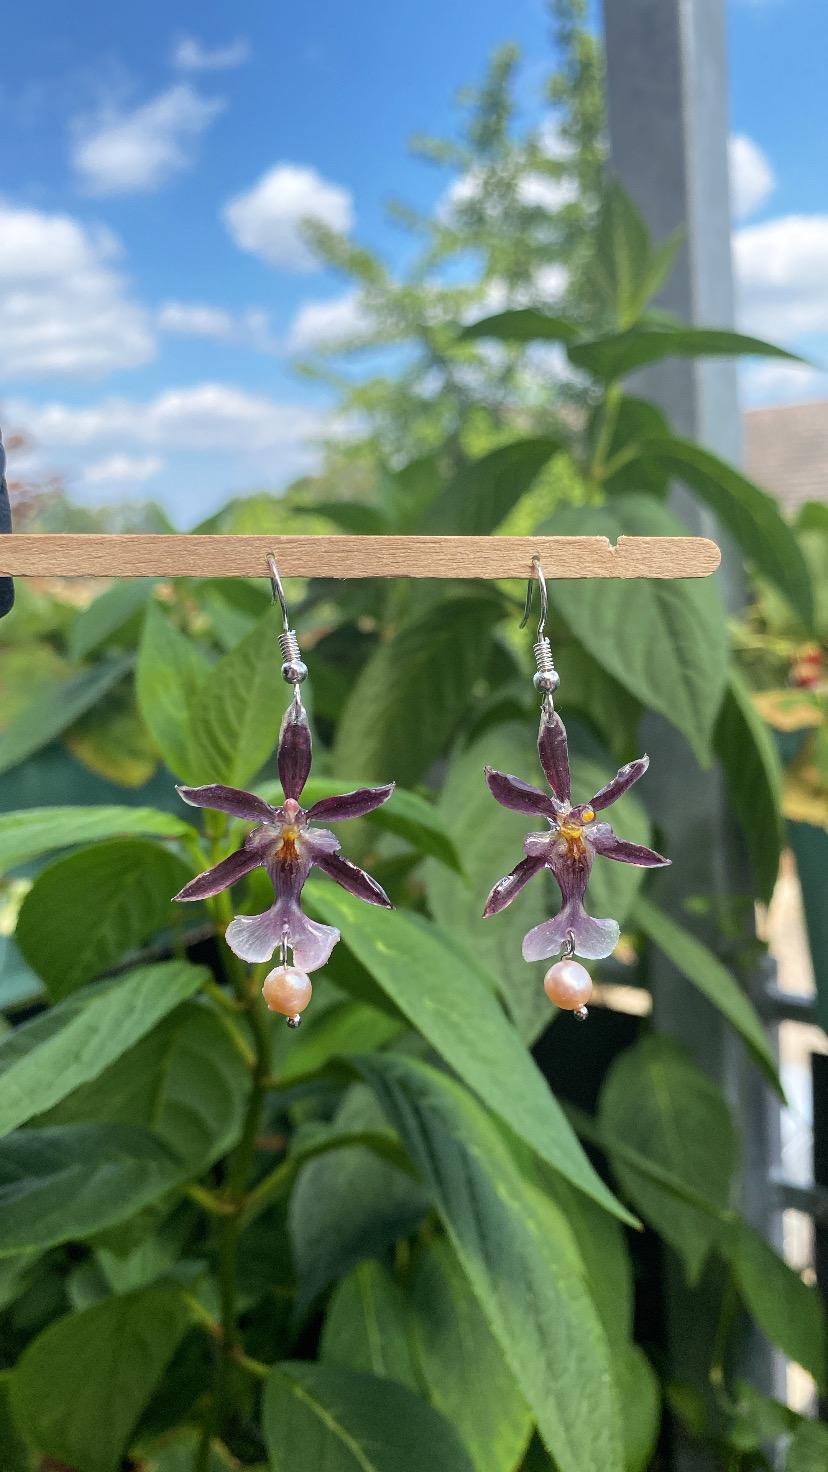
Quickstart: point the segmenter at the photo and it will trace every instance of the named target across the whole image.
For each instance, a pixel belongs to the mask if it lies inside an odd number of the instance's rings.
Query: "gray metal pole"
[[[727,154],[728,98],[724,0],[603,0],[604,11],[611,166],[642,212],[657,240],[680,228],[686,238],[659,304],[689,322],[726,327],[734,319]],[[647,744],[654,757],[650,792],[657,801],[660,819],[668,812],[666,850],[677,860],[659,885],[659,900],[687,925],[684,902],[688,896],[750,894],[741,841],[728,816],[719,773],[699,770],[681,737],[655,719],[647,730]],[[658,1025],[680,1039],[727,1094],[743,1139],[745,1185],[742,1206],[752,1222],[768,1236],[776,1233],[770,1176],[778,1152],[778,1112],[741,1047],[712,1008],[696,999],[668,964],[655,961],[654,1004]],[[700,362],[675,361],[640,376],[635,389],[662,406],[675,428],[732,461],[741,458],[741,433],[735,364],[725,359]],[[708,1293],[711,1314],[695,1312],[677,1270],[670,1271],[667,1316],[673,1374],[703,1374],[710,1347],[705,1335],[721,1285],[714,1272],[701,1291]],[[770,1390],[776,1378],[771,1352],[755,1337],[746,1346],[742,1369],[760,1389]],[[721,538],[711,516],[678,487],[673,506],[692,530]],[[740,564],[723,543],[722,591],[731,609],[744,601]],[[674,1464],[678,1472],[705,1472],[714,1464],[678,1436]],[[714,948],[717,942],[716,917],[693,926]],[[763,983],[757,975],[754,989],[760,997]]]

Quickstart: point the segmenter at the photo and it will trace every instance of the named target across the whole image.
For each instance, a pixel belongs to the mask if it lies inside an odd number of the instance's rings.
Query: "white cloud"
[[[296,271],[309,271],[318,264],[303,235],[303,225],[309,218],[318,221],[337,231],[346,232],[352,228],[354,216],[352,196],[348,190],[326,180],[313,168],[283,163],[270,168],[251,188],[228,201],[222,212],[225,224],[238,247],[258,256],[270,265]]]
[[[734,259],[739,290],[740,322],[748,330],[787,342],[803,334],[828,330],[828,215],[786,215],[738,230],[734,235]]]
[[[48,376],[93,377],[144,363],[154,356],[155,344],[146,312],[131,299],[125,278],[112,265],[121,247],[110,231],[83,226],[70,216],[17,207],[0,199],[0,378],[22,379]]]
[[[756,143],[748,135],[739,134],[730,136],[728,148],[732,209],[734,217],[741,220],[752,215],[764,205],[776,187],[776,179],[768,159]]]
[[[251,53],[249,41],[244,37],[238,37],[234,41],[211,48],[195,37],[186,34],[178,38],[173,49],[171,60],[173,66],[184,71],[217,71],[237,68],[249,60]]]
[[[798,403],[809,399],[828,397],[828,375],[815,367],[771,360],[749,364],[742,371],[743,400],[750,406],[771,405],[781,403]]]
[[[146,401],[112,395],[84,408],[56,401],[40,404],[14,399],[6,405],[6,423],[32,436],[41,449],[56,451],[112,446],[145,447],[152,450],[209,452],[222,451],[254,455],[300,447],[321,433],[325,417],[317,410],[301,404],[279,402],[264,394],[251,393],[230,384],[215,382],[169,389]]]
[[[237,314],[209,304],[171,301],[163,304],[159,310],[157,320],[159,330],[173,336],[192,337],[234,343],[267,353],[279,352],[279,346],[272,332],[269,316],[264,310],[252,308]]]
[[[158,456],[133,457],[123,454],[115,454],[83,467],[82,478],[91,486],[119,486],[141,484],[155,476],[163,467],[163,462]]]
[[[322,347],[332,347],[367,329],[370,323],[358,291],[350,291],[329,300],[310,301],[300,306],[290,326],[288,336],[288,347],[290,351],[303,352]]]
[[[151,192],[192,163],[193,146],[224,106],[222,100],[204,98],[188,83],[178,83],[130,112],[109,107],[92,119],[81,120],[76,124],[72,160],[85,193],[101,196]]]

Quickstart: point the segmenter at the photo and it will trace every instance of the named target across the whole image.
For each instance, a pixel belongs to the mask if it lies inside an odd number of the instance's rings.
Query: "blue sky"
[[[318,0],[312,7],[145,2],[141,8],[42,2],[11,7],[4,28],[5,73],[0,86],[0,411],[5,432],[27,432],[32,448],[11,458],[18,475],[60,472],[80,500],[157,497],[187,526],[230,494],[282,483],[314,463],[313,440],[324,420],[325,396],[292,372],[292,353],[353,320],[354,304],[335,275],[315,267],[302,243],[297,222],[312,212],[397,260],[409,246],[384,210],[391,195],[429,208],[450,179],[409,155],[407,141],[417,131],[451,133],[457,121],[456,89],[478,78],[494,46],[510,39],[522,47],[521,105],[526,121],[542,118],[541,82],[551,60],[543,0],[359,0]],[[822,0],[730,0],[734,193],[740,208],[734,238],[745,326],[828,359],[828,216],[824,164],[827,9]],[[757,364],[744,378],[747,401],[770,402],[827,393],[822,376]]]

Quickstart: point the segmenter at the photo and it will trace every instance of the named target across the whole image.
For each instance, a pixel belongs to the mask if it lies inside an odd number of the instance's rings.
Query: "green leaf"
[[[737,1157],[736,1139],[726,1102],[717,1087],[691,1063],[684,1051],[668,1037],[650,1036],[623,1052],[612,1065],[600,1095],[598,1117],[615,1175],[635,1207],[677,1251],[684,1264],[689,1282],[697,1281],[709,1251],[722,1233],[716,1216],[678,1198],[613,1150],[613,1136],[656,1165],[663,1167],[722,1214],[726,1211]]]
[[[17,716],[0,736],[0,773],[15,767],[34,753],[49,745],[101,699],[118,682],[124,677],[133,664],[131,655],[106,660],[79,674],[41,689],[28,706]]]
[[[458,1431],[477,1472],[513,1472],[531,1435],[533,1418],[499,1344],[455,1254],[444,1240],[434,1240],[416,1260],[409,1287],[411,1316],[411,1342],[419,1371],[432,1403]]]
[[[568,343],[576,341],[580,334],[578,326],[570,321],[544,312],[536,308],[523,308],[505,311],[480,320],[465,328],[461,334],[461,340],[471,340],[481,338],[495,338],[502,341],[520,342],[551,341]]]
[[[338,926],[361,961],[404,1014],[434,1048],[496,1114],[547,1163],[607,1209],[629,1219],[590,1165],[553,1094],[496,1000],[487,977],[445,939],[439,928],[405,912],[374,911],[335,886],[313,889],[313,904],[326,922]]]
[[[0,872],[6,872],[28,861],[55,850],[119,836],[143,835],[156,837],[181,838],[193,835],[194,829],[181,818],[152,808],[102,805],[79,807],[38,807],[0,814]]]
[[[739,1292],[747,1308],[764,1334],[790,1358],[807,1370],[824,1390],[826,1383],[826,1331],[825,1314],[818,1289],[805,1283],[752,1227],[740,1220],[734,1230],[730,1245],[730,1259]]]
[[[82,1239],[126,1219],[168,1191],[181,1176],[181,1165],[163,1144],[147,1131],[128,1125],[92,1124],[16,1131],[0,1142],[0,1254],[11,1254],[27,1249],[44,1250],[59,1243]]]
[[[0,1446],[3,1452],[3,1464],[4,1472],[34,1472],[34,1456],[25,1444],[13,1419],[10,1400],[12,1374],[8,1370],[0,1373]]]
[[[300,1310],[308,1307],[327,1285],[367,1257],[381,1253],[396,1240],[414,1230],[428,1209],[428,1199],[419,1184],[363,1146],[350,1146],[308,1161],[302,1168],[289,1201],[289,1223],[298,1280],[298,1303]],[[335,1118],[335,1131],[346,1135],[354,1132],[387,1128],[384,1116],[367,1089],[354,1087],[347,1092]]]
[[[142,1459],[140,1472],[193,1472],[201,1440],[201,1433],[198,1429],[185,1427],[164,1438],[162,1442],[152,1447],[147,1460]],[[213,1439],[211,1443],[206,1466],[203,1472],[239,1472],[239,1463],[226,1448]],[[265,1472],[264,1467],[256,1469],[250,1467],[247,1472]]]
[[[21,906],[14,940],[29,965],[42,977],[53,1000],[60,999],[106,970],[162,928],[181,923],[181,913],[173,908],[172,897],[189,878],[190,869],[179,857],[147,839],[128,838],[107,840],[51,862],[37,877]]]
[[[378,1261],[369,1259],[359,1265],[338,1283],[330,1299],[320,1341],[320,1358],[324,1363],[375,1374],[419,1391],[420,1387],[409,1341],[408,1307],[405,1296],[385,1266]]]
[[[748,996],[726,968],[710,949],[662,910],[644,897],[639,897],[633,909],[633,921],[690,983],[697,987],[741,1035],[769,1080],[781,1095],[782,1089],[773,1052],[763,1025]]]
[[[587,651],[647,708],[658,711],[685,735],[701,763],[709,763],[711,735],[726,685],[728,658],[726,618],[717,587],[708,579],[660,580],[599,580],[550,582],[549,597]],[[683,535],[687,529],[661,504],[647,497],[630,495],[601,508],[564,508],[540,530],[557,535],[606,535],[614,545],[620,535]]]
[[[655,248],[648,227],[642,215],[617,179],[609,179],[606,185],[595,233],[594,253],[589,272],[591,292],[623,328],[636,321],[649,301],[657,292],[669,273],[681,235],[677,232]]]
[[[198,1175],[231,1149],[240,1135],[250,1083],[250,1072],[216,1011],[194,1000],[177,1007],[150,1032],[89,1083],[83,1085],[38,1119],[39,1124],[73,1125],[89,1121],[139,1125],[153,1132],[181,1162],[180,1177]]]
[[[781,811],[783,774],[777,745],[755,705],[750,691],[736,668],[730,671],[729,683],[715,730],[714,747],[723,767],[730,800],[744,834],[758,897],[769,903],[775,886],[782,850],[785,844],[785,826]]]
[[[823,1472],[828,1464],[828,1428],[824,1423],[812,1421],[801,1424],[795,1432],[790,1444],[785,1465],[785,1472]]]
[[[334,764],[337,770],[363,773],[369,780],[388,780],[388,773],[407,786],[419,780],[434,759],[445,750],[468,706],[468,693],[486,667],[491,641],[490,628],[498,606],[490,597],[459,596],[442,601],[403,626],[368,659],[343,710],[334,751]]]
[[[493,884],[519,861],[528,824],[526,816],[507,812],[494,802],[482,776],[486,763],[533,783],[542,780],[532,728],[515,723],[487,730],[482,737],[453,758],[438,801],[438,810],[447,829],[452,831],[465,865],[465,878],[451,874],[429,862],[425,867],[426,890],[432,915],[445,930],[466,944],[500,982],[504,998],[522,1036],[532,1042],[555,1015],[541,987],[542,966],[526,966],[520,959],[523,934],[550,914],[550,906],[558,900],[557,886],[545,877],[536,879],[500,916],[481,922],[483,899]],[[599,862],[593,867],[588,900],[594,914],[611,915],[623,922],[642,880],[642,871],[626,865]],[[630,841],[647,844],[650,838],[649,825],[638,801],[628,796],[614,809],[616,830]],[[613,773],[574,754],[572,760],[574,787],[585,799],[600,789]]]
[[[156,580],[149,578],[126,578],[115,582],[77,615],[70,629],[68,643],[70,657],[74,660],[84,659],[122,629],[124,625],[145,607],[151,595]]]
[[[333,1004],[318,1016],[312,1012],[306,1018],[298,1037],[289,1038],[283,1054],[278,1061],[278,1078],[282,1087],[286,1087],[295,1079],[323,1068],[331,1060],[345,1058],[369,1048],[380,1048],[399,1035],[404,1023],[375,1007],[347,998]]]
[[[12,1383],[12,1406],[21,1428],[40,1452],[87,1472],[115,1472],[127,1450],[139,1416],[158,1385],[187,1327],[188,1317],[181,1294],[173,1288],[161,1285],[108,1300],[54,1321],[29,1344],[15,1370]]]
[[[272,1472],[372,1472],[472,1472],[472,1465],[453,1427],[411,1391],[386,1379],[320,1364],[293,1361],[275,1365],[266,1382],[263,1409],[263,1426]]]
[[[760,340],[730,331],[650,321],[629,328],[621,332],[568,346],[568,356],[575,367],[590,372],[605,382],[612,382],[648,365],[674,357],[761,356],[802,362],[798,356]]]
[[[620,1413],[612,1385],[608,1345],[584,1280],[584,1270],[566,1218],[549,1196],[531,1187],[521,1172],[506,1139],[486,1112],[461,1085],[423,1062],[397,1054],[366,1056],[358,1066],[373,1086],[429,1186],[457,1256],[505,1358],[536,1419],[539,1430],[560,1472],[622,1472]]]
[[[276,639],[279,628],[269,608],[247,635],[222,658],[200,685],[190,707],[190,746],[194,766],[202,782],[218,782],[242,787],[257,774],[275,748],[285,702]]]
[[[560,438],[544,436],[522,439],[502,445],[464,466],[449,483],[434,504],[422,527],[423,532],[446,534],[486,535],[492,533],[529,489],[548,462],[566,446]]]
[[[628,1345],[613,1365],[622,1410],[624,1427],[625,1472],[643,1472],[650,1467],[659,1432],[661,1400],[659,1379],[646,1356],[638,1345]]]
[[[806,561],[793,529],[782,514],[777,501],[734,468],[707,450],[691,442],[670,435],[646,440],[641,444],[640,457],[644,463],[654,462],[666,472],[691,488],[697,497],[710,506],[719,520],[730,532],[751,564],[778,589],[809,629],[813,627],[814,611],[811,579]]]
[[[178,960],[134,969],[113,980],[89,986],[0,1039],[0,1137],[56,1104],[79,1086],[95,1078],[153,1028],[168,1013],[197,990],[208,977],[206,970]]]
[[[158,603],[152,602],[149,607],[139,650],[136,677],[136,692],[141,715],[163,760],[174,775],[184,781],[198,781],[202,778],[192,758],[190,734],[190,713],[198,691],[211,666],[202,651],[169,620]]]

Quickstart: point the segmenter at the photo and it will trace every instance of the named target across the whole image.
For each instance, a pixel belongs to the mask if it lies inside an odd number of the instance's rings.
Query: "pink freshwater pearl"
[[[576,1012],[585,1006],[592,993],[592,982],[589,974],[583,965],[569,957],[558,961],[547,972],[544,978],[544,989],[549,999],[561,1009]]]
[[[308,974],[293,966],[280,965],[268,973],[263,983],[262,994],[269,1009],[288,1017],[292,1017],[302,1012],[310,1002],[312,993],[312,985]]]

